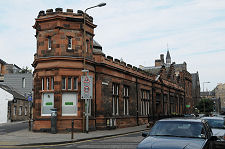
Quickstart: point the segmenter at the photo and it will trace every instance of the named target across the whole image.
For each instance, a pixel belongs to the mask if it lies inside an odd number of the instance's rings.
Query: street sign
[[[32,96],[30,94],[28,97],[28,101],[32,101]]]
[[[92,99],[93,91],[93,77],[88,75],[84,76],[81,76],[81,99]]]

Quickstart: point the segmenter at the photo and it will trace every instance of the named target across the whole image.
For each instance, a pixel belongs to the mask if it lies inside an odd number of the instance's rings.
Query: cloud
[[[224,41],[225,37],[225,1],[217,0],[175,0],[171,1],[165,0],[125,0],[121,1],[117,0],[104,0],[108,4],[104,7],[88,10],[88,14],[94,17],[94,23],[98,25],[95,31],[95,39],[103,46],[103,50],[106,55],[110,55],[116,58],[122,58],[128,63],[138,66],[141,64],[147,66],[154,65],[154,60],[162,53],[166,54],[167,46],[167,42],[171,53],[172,60],[178,63],[187,62],[189,71],[194,72],[198,71],[200,75],[200,80],[214,82],[207,85],[210,89],[214,88],[217,83],[221,82],[225,82],[225,72],[219,68],[223,68],[225,54],[224,49],[225,45]],[[1,58],[9,63],[14,63],[20,66],[29,66],[33,61],[33,55],[36,51],[36,40],[34,36],[35,31],[31,26],[35,24],[35,19],[39,11],[51,8],[61,7],[65,9],[69,8],[73,8],[75,13],[79,9],[83,10],[88,7],[103,2],[100,0],[47,0],[34,1],[28,0],[10,0],[6,1],[0,1],[0,44]]]

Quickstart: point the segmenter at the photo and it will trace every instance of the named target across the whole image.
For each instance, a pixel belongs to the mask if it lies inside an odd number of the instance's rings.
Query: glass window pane
[[[51,109],[54,108],[54,93],[43,93],[42,98],[42,115],[50,115],[51,113]]]
[[[64,76],[62,79],[62,89],[66,89],[66,78]]]
[[[54,77],[52,77],[51,80],[51,89],[54,90]]]
[[[77,115],[77,94],[75,93],[63,93],[62,96],[62,115],[64,116]]]
[[[72,78],[70,77],[68,77],[68,89],[72,89],[72,85],[71,87],[72,83]]]
[[[74,89],[77,89],[77,79],[78,78],[74,77],[74,81],[73,86],[74,84]]]

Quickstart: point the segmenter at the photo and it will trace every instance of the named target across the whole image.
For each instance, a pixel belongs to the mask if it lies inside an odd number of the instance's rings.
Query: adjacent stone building
[[[4,84],[0,84],[0,123],[3,123],[15,121],[21,121],[28,120],[30,115],[30,104],[27,100],[26,98],[13,88],[8,86]]]
[[[181,64],[176,64],[175,62],[171,63],[171,58],[170,53],[171,52],[167,51],[166,59],[166,63],[164,59],[164,54],[160,54],[160,59],[156,59],[155,62],[155,66],[147,67],[142,67],[142,69],[155,75],[157,75],[161,76],[166,80],[172,80],[173,82],[182,86],[185,91],[184,93],[185,95],[184,101],[185,103],[186,109],[185,113],[192,113],[193,111],[194,104],[195,104],[192,97],[192,92],[193,88],[192,81],[192,76],[187,70],[187,66],[186,62],[184,62]],[[168,75],[164,76],[161,74],[163,68],[164,70],[167,74]]]
[[[32,96],[33,80],[33,78],[32,73],[14,73],[12,74],[5,74],[4,77],[4,84],[5,84],[14,88],[27,99],[29,97],[27,96]]]
[[[192,93],[193,105],[196,106],[201,99],[200,94],[200,88],[199,73],[197,72],[195,73],[191,73],[192,77]]]
[[[111,126],[116,127],[125,127],[148,123],[148,115],[160,115],[162,116],[176,114],[180,115],[189,111],[184,106],[191,103],[191,76],[187,71],[183,71],[176,75],[173,64],[167,67],[162,66],[160,69],[160,75],[156,75],[126,63],[110,56],[106,56],[102,51],[101,45],[93,40],[95,25],[91,16],[85,15],[85,26],[84,23],[84,15],[82,11],[74,13],[72,9],[68,9],[65,13],[61,8],[56,8],[54,12],[52,8],[45,11],[40,11],[33,28],[36,29],[37,49],[34,55],[34,60],[33,64],[34,70],[34,86],[33,131],[49,130],[51,126],[50,117],[52,108],[57,108],[57,126],[58,130],[64,130],[71,129],[71,123],[74,119],[74,126],[77,131],[82,131],[85,127],[84,111],[85,104],[81,97],[81,79],[83,68],[89,70],[89,75],[93,77],[93,98],[90,103],[89,114],[89,130],[104,129]]]
[[[0,60],[0,82],[3,82],[4,80],[4,76],[5,74],[9,74],[18,73],[21,69],[21,68],[14,64],[9,64],[4,61],[1,59]]]
[[[225,84],[219,83],[221,84],[218,84],[214,90],[215,92],[215,97],[218,99],[220,99],[221,107],[221,111],[224,112],[225,112]]]

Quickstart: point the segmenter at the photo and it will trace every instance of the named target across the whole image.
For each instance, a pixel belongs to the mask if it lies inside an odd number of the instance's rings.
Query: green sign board
[[[186,105],[186,108],[190,108],[190,105]]]
[[[51,102],[46,102],[46,106],[49,106],[54,104]]]
[[[73,105],[73,102],[65,102],[65,105]]]

